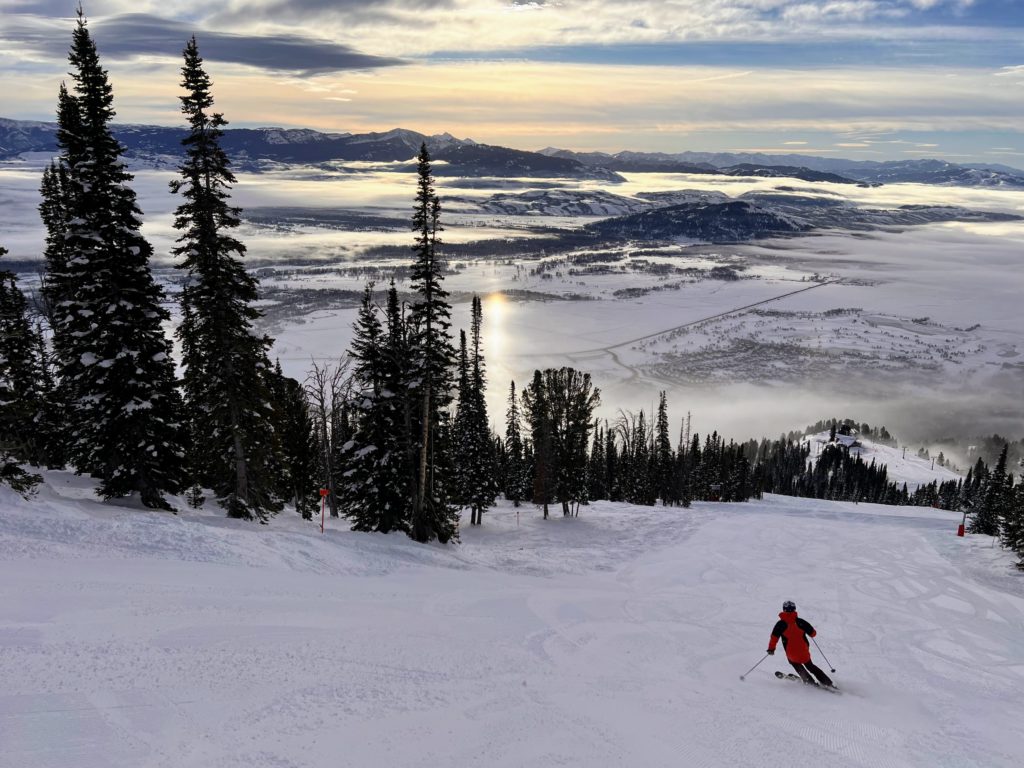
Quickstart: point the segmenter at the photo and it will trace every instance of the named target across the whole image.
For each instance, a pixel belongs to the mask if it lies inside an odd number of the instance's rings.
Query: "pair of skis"
[[[780,671],[776,671],[775,676],[780,679],[785,680],[789,680],[803,683],[803,681],[797,674],[791,673],[785,673]],[[838,695],[841,693],[838,689],[833,686],[826,686],[814,683],[812,687]]]

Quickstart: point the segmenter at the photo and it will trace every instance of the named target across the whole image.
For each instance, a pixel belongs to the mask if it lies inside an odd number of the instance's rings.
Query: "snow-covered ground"
[[[28,503],[0,489],[0,766],[7,768],[233,768],[303,768],[319,766],[793,766],[1018,766],[1024,759],[1024,724],[1019,716],[1024,670],[1024,579],[988,538],[954,536],[959,516],[930,509],[894,508],[772,497],[746,504],[698,504],[690,511],[600,503],[582,510],[579,518],[541,520],[536,509],[501,507],[486,514],[482,528],[463,528],[459,546],[417,545],[402,536],[353,534],[333,519],[322,536],[317,525],[283,514],[266,526],[232,522],[215,515],[150,513],[91,502],[87,481],[52,472],[38,499]],[[763,653],[780,604],[787,598],[815,625],[844,695],[834,696],[772,677],[785,663],[781,653],[738,680]]]

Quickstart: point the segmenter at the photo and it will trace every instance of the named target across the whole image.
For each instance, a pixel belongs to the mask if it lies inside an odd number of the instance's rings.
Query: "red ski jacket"
[[[792,663],[804,664],[811,661],[808,637],[816,637],[816,632],[810,623],[798,617],[797,612],[783,612],[779,614],[780,619],[773,628],[768,648],[770,651],[774,651],[780,638],[786,651],[788,660]]]

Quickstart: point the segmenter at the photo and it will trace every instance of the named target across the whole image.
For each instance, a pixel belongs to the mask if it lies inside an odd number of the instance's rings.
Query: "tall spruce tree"
[[[504,483],[503,495],[517,507],[529,496],[528,474],[518,401],[515,384],[511,381],[506,417]]]
[[[66,165],[54,159],[44,171],[40,188],[39,212],[46,231],[44,258],[45,269],[41,293],[44,313],[54,333],[62,326],[57,321],[56,310],[71,292],[65,283],[67,264],[67,248],[65,237],[69,219],[70,191]],[[66,89],[62,84],[59,100],[66,108],[69,104]],[[74,116],[70,114],[63,118],[68,121],[73,120]]]
[[[536,370],[530,384],[522,393],[523,407],[530,429],[530,434],[533,451],[531,492],[530,498],[533,503],[542,506],[544,520],[549,518],[549,505],[555,501],[558,470],[554,439],[555,425],[543,374],[540,370]]]
[[[424,143],[418,155],[417,186],[412,224],[415,235],[412,287],[415,297],[410,310],[410,366],[412,370],[409,393],[414,409],[412,424],[416,434],[417,463],[414,479],[410,536],[417,541],[426,542],[436,538],[443,543],[458,535],[458,511],[450,502],[450,428],[447,410],[452,398],[452,369],[455,357],[451,339],[451,309],[443,282],[443,265],[439,255],[440,203],[435,191],[429,151]]]
[[[659,397],[654,437],[655,442],[652,460],[652,467],[654,471],[654,481],[655,491],[663,506],[677,503],[673,478],[673,469],[675,464],[669,431],[669,423],[666,391],[661,391]]]
[[[66,169],[64,253],[48,265],[47,282],[56,292],[54,337],[67,413],[67,436],[71,458],[77,469],[100,478],[99,495],[109,498],[138,492],[147,507],[167,507],[163,494],[180,488],[183,457],[180,405],[169,341],[162,330],[170,315],[161,305],[163,294],[150,273],[151,246],[140,234],[140,212],[122,158],[123,147],[112,136],[109,125],[114,115],[112,90],[80,8],[69,55],[75,95],[61,89],[58,117],[59,164]]]
[[[253,305],[257,297],[257,281],[241,265],[246,247],[230,233],[239,225],[239,209],[229,206],[230,191],[235,178],[220,142],[226,122],[221,114],[212,111],[211,84],[193,36],[184,49],[182,112],[191,128],[185,140],[186,156],[180,168],[181,178],[170,182],[171,190],[185,200],[176,210],[175,228],[181,232],[174,253],[184,258],[181,267],[188,275],[182,292],[183,318],[178,330],[183,352],[185,398],[191,442],[201,448],[202,483],[213,489],[230,517],[263,520],[282,506],[276,492],[274,467],[280,448],[274,428],[274,409],[268,357],[270,339],[254,332],[254,324],[261,314]]]
[[[465,331],[461,333],[459,368],[459,397],[454,434],[457,478],[460,498],[458,502],[471,509],[471,525],[481,524],[483,512],[493,504],[498,492],[494,449],[487,414],[485,394],[486,384],[482,346],[482,304],[478,296],[473,296],[471,310],[471,350],[467,351]]]
[[[985,489],[983,499],[972,520],[970,528],[970,533],[998,536],[1000,531],[1001,522],[1006,510],[1008,498],[1008,483],[1009,479],[1006,471],[1008,446],[1004,445],[995,468],[989,476]]]
[[[409,531],[409,507],[407,478],[410,467],[401,439],[404,428],[401,401],[390,388],[388,380],[387,329],[381,322],[374,302],[372,285],[367,285],[355,324],[350,351],[355,389],[353,393],[354,434],[342,449],[342,479],[339,490],[341,512],[351,520],[353,530],[388,533],[396,530]]]
[[[472,449],[467,438],[471,430],[473,400],[470,388],[469,362],[466,333],[460,329],[457,358],[456,405],[453,427],[454,442],[453,451],[452,501],[463,508],[471,506],[471,491],[473,481],[470,468]],[[471,524],[476,525],[475,509],[472,509],[472,519]]]

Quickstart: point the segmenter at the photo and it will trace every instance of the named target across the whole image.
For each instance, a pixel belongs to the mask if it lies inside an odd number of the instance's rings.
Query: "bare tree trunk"
[[[330,516],[334,518],[338,517],[338,513],[335,483],[335,468],[333,464],[335,436],[331,433],[336,408],[342,403],[346,396],[348,360],[340,363],[332,369],[330,365],[320,366],[314,361],[312,370],[307,378],[306,389],[309,396],[314,417],[318,422],[318,440],[322,456],[324,476],[322,486],[328,490],[327,502],[330,510]]]

